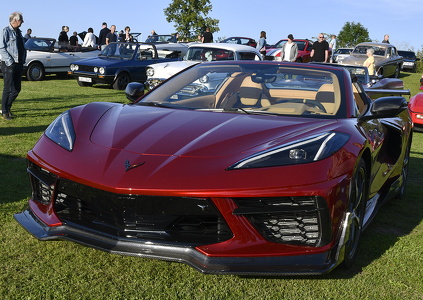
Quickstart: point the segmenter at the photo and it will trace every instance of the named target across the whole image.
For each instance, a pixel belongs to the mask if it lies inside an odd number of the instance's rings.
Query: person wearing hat
[[[289,34],[288,36],[288,40],[283,46],[281,52],[281,60],[284,61],[291,62],[295,62],[297,58],[298,54],[298,47],[296,43],[294,42],[294,38],[292,34]]]

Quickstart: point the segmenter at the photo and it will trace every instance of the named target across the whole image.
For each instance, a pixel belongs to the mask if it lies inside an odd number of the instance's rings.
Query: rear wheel
[[[402,171],[401,175],[402,179],[400,190],[397,196],[397,199],[400,200],[404,198],[406,187],[406,183],[408,176],[409,165],[410,153],[411,147],[412,137],[410,136],[405,154],[404,155]]]
[[[113,84],[113,88],[117,90],[124,90],[129,83],[130,83],[130,76],[128,73],[124,72],[121,72],[117,77],[114,83]]]
[[[44,68],[42,64],[38,62],[34,62],[29,65],[26,72],[26,76],[29,81],[39,81],[43,80],[45,76],[45,72]]]
[[[364,219],[366,203],[368,198],[367,175],[366,166],[363,159],[360,159],[352,179],[351,183],[349,201],[347,208],[347,216],[346,220],[347,224],[345,251],[343,266],[347,268],[351,267],[356,257]]]
[[[401,67],[400,65],[397,65],[397,70],[396,68],[395,73],[393,77],[395,78],[399,78],[400,77],[400,73]]]

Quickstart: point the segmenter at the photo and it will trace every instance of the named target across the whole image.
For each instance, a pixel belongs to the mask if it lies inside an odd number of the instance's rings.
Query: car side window
[[[239,52],[240,61],[241,60],[260,60],[256,54],[252,52]]]

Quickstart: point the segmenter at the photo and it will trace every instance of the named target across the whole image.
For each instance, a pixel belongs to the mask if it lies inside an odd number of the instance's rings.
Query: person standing
[[[373,48],[369,48],[368,50],[367,48],[366,54],[368,58],[364,61],[363,65],[368,68],[368,71],[370,76],[375,75],[375,60],[373,54],[374,54],[374,50]]]
[[[106,44],[106,37],[110,30],[111,29],[107,28],[107,24],[108,23],[104,22],[102,24],[102,29],[101,29],[99,34],[98,43],[100,50],[103,50],[105,48]]]
[[[70,45],[75,47],[78,46],[78,38],[77,33],[78,32],[74,31],[72,36],[69,39]]]
[[[114,42],[118,41],[117,40],[117,37],[115,33],[116,29],[116,26],[115,25],[111,25],[110,30],[110,31],[106,36],[106,45],[109,45],[109,43]]]
[[[390,44],[389,39],[390,38],[388,34],[385,34],[384,37],[383,41],[382,42],[382,43],[386,43]]]
[[[205,32],[203,34],[202,39],[202,43],[212,43],[213,41],[213,35],[210,31],[210,29],[211,28],[207,27]]]
[[[82,47],[95,47],[96,45],[96,38],[94,34],[93,33],[93,28],[90,27],[84,38],[84,43],[83,41]]]
[[[298,54],[298,45],[294,42],[294,38],[292,34],[289,34],[288,36],[288,40],[283,46],[281,52],[281,57],[282,61],[293,62],[295,62],[297,58]]]
[[[62,30],[59,35],[58,40],[59,45],[65,45],[69,44],[69,38],[67,33],[69,32],[69,27],[67,26],[62,26]]]
[[[1,115],[4,120],[11,120],[13,116],[11,112],[12,104],[21,90],[21,84],[23,68],[26,58],[26,51],[24,47],[24,40],[20,28],[24,21],[21,12],[13,12],[9,18],[9,25],[4,28],[0,33],[0,54],[4,85],[2,97],[2,110]]]
[[[266,38],[267,38],[266,33],[265,31],[261,31],[259,40],[257,44],[256,49],[261,53],[263,57],[266,55],[266,49],[265,47],[267,43]]]
[[[29,28],[28,27],[27,32],[24,37],[24,41],[26,42],[27,40],[31,38],[32,30],[33,29]]]
[[[327,41],[325,40],[323,32],[318,35],[318,42],[317,40],[314,44],[313,42],[312,50],[310,54],[311,60],[313,62],[328,62],[329,52],[329,45]]]

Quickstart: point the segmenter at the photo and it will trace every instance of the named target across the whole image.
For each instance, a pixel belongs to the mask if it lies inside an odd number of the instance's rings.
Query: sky
[[[331,34],[338,34],[346,22],[352,22],[359,23],[368,30],[370,39],[378,42],[382,41],[385,34],[389,34],[391,44],[395,45],[398,50],[412,50],[417,51],[423,49],[423,36],[421,32],[421,12],[422,0],[360,0],[346,1],[342,0],[334,1],[330,0],[276,1],[211,0],[212,10],[207,16],[219,20],[220,31],[213,33],[215,40],[232,36],[244,36],[259,39],[260,31],[264,30],[267,34],[267,43],[273,44],[290,34],[299,39],[315,39],[320,32]],[[80,32],[92,27],[97,36],[103,21],[111,25],[116,25],[119,31],[126,26],[130,26],[132,32],[142,32],[141,38],[143,42],[153,29],[159,34],[169,34],[175,32],[174,23],[167,23],[163,10],[173,1],[167,0],[147,0],[101,1],[84,1],[80,0],[56,1],[30,0],[8,1],[4,0],[1,6],[0,17],[0,28],[7,26],[10,14],[15,11],[21,12],[24,17],[24,23],[21,28],[24,34],[29,27],[33,30],[32,36],[58,38],[62,26],[67,25],[70,29],[69,37],[73,31]]]

